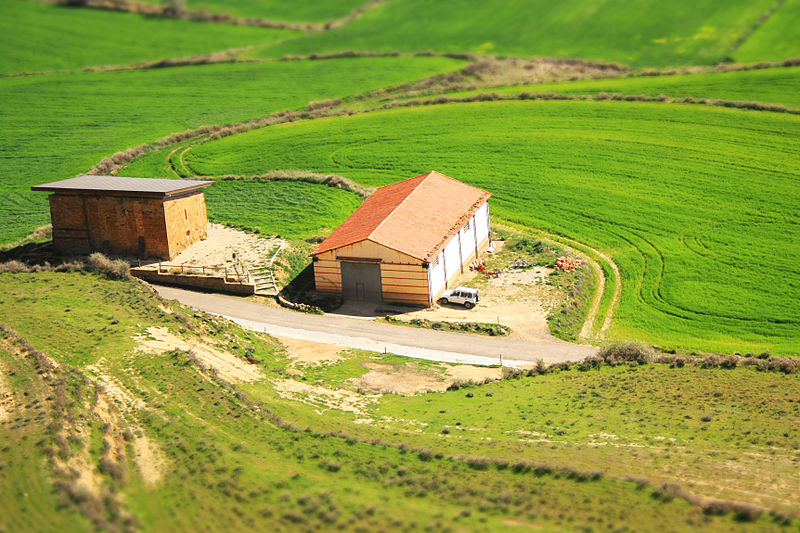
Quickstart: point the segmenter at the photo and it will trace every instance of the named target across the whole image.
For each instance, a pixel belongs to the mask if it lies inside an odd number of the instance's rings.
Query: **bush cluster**
[[[645,343],[628,341],[611,344],[599,352],[598,356],[601,361],[613,366],[628,362],[632,362],[641,365],[653,361],[654,355],[653,349]]]
[[[391,315],[386,315],[385,320],[393,324],[427,328],[437,330],[476,333],[492,336],[505,336],[510,334],[511,328],[502,324],[488,323],[465,322],[434,321],[426,319],[418,319],[406,320],[398,319]]]
[[[122,259],[111,259],[98,251],[89,256],[88,261],[78,260],[73,260],[54,265],[47,262],[40,264],[30,265],[17,260],[11,260],[0,264],[0,273],[24,273],[48,271],[53,272],[71,272],[82,271],[99,273],[110,279],[131,279],[129,263]]]

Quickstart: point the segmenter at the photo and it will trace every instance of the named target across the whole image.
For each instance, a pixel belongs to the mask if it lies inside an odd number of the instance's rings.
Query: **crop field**
[[[266,180],[220,180],[206,190],[209,218],[213,221],[259,233],[301,239],[327,234],[340,224],[360,205],[363,198],[352,192],[300,181]],[[246,210],[241,209],[244,204],[248,206]]]
[[[611,364],[600,359],[526,370],[468,367],[270,337],[161,299],[140,282],[89,264],[0,267],[0,531],[184,531],[188,530],[503,531],[513,528],[553,531],[785,531],[800,526],[800,381],[795,358],[800,354],[800,214],[800,68],[787,58],[800,56],[800,0],[660,1],[529,0],[367,1],[185,0],[188,11],[284,22],[287,29],[152,16],[26,0],[5,0],[0,12],[0,246],[15,243],[49,221],[47,197],[29,186],[85,173],[105,157],[149,143],[116,161],[116,175],[216,179],[205,192],[210,220],[290,241],[275,263],[280,283],[308,266],[308,250],[357,208],[365,188],[389,184],[433,169],[491,191],[495,231],[511,253],[541,240],[555,254],[582,254],[587,263],[575,276],[550,277],[542,302],[552,335],[604,345],[616,340],[639,340],[662,349],[656,362]],[[665,95],[660,101],[519,98],[519,93]],[[316,182],[312,174],[341,176],[354,182],[341,189]],[[715,99],[741,101],[738,109],[711,105]],[[239,126],[280,113],[268,126]],[[200,136],[185,133],[205,125],[222,127]],[[582,318],[598,312],[586,337]],[[511,261],[501,252],[492,267]]]
[[[800,0],[784,0],[776,12],[768,19],[751,35],[741,45],[734,54],[734,60],[744,62],[771,61],[800,56],[798,49],[798,43],[800,43],[800,28],[797,23],[800,12]]]
[[[52,4],[20,0],[4,0],[0,6],[0,31],[4,35],[0,47],[0,74],[80,69],[89,66],[122,65],[165,58],[195,55],[274,42],[300,32],[274,29],[228,26],[94,10],[62,7]]]
[[[611,332],[615,338],[638,338],[667,347],[694,347],[723,353],[772,350],[778,353],[797,353],[800,322],[797,288],[783,280],[796,278],[800,250],[789,228],[796,224],[795,207],[800,200],[797,178],[800,168],[796,147],[800,141],[800,120],[795,116],[684,105],[601,102],[488,102],[477,104],[455,104],[369,113],[342,119],[324,119],[266,128],[196,146],[184,160],[199,175],[248,174],[278,165],[340,174],[368,185],[379,185],[434,169],[494,192],[493,213],[503,218],[571,237],[610,252],[623,273],[623,296]],[[754,210],[737,208],[753,201]]]
[[[229,64],[115,72],[58,74],[0,79],[0,98],[4,103],[0,132],[0,192],[0,243],[15,241],[48,221],[47,196],[29,191],[31,185],[86,172],[101,159],[121,149],[156,140],[171,133],[206,124],[225,124],[266,115],[288,108],[304,107],[311,100],[336,98],[457,68],[462,62],[444,58],[356,58],[327,61]]]
[[[267,55],[298,54],[336,50],[423,51],[428,50],[523,56],[579,57],[590,60],[615,61],[627,65],[660,67],[687,64],[714,64],[728,56],[740,37],[746,34],[758,18],[775,3],[771,0],[718,2],[713,0],[665,2],[643,0],[633,3],[573,0],[555,5],[547,1],[462,0],[444,3],[432,3],[421,0],[386,2],[373,9],[357,20],[337,30],[294,38],[263,50]],[[786,55],[777,59],[800,55],[800,41],[788,39],[776,29],[784,39],[780,51]],[[771,32],[768,26],[762,30],[765,49]],[[790,14],[786,20],[796,21],[796,17]],[[747,60],[757,60],[755,52]],[[773,16],[782,16],[780,8]]]
[[[30,454],[3,456],[3,494],[42,494],[42,505],[56,497],[64,504],[31,506],[17,498],[4,498],[0,526],[9,530],[50,529],[60,526],[77,529],[131,527],[149,530],[236,527],[242,530],[275,528],[398,529],[409,528],[499,530],[512,524],[533,524],[550,529],[597,527],[626,523],[642,530],[667,522],[684,531],[701,525],[709,531],[769,530],[790,524],[769,514],[725,512],[707,512],[668,491],[649,488],[643,480],[628,481],[556,465],[546,468],[537,459],[536,446],[527,446],[526,461],[539,466],[504,467],[493,459],[452,454],[454,436],[428,449],[360,437],[357,425],[340,424],[334,433],[307,424],[323,420],[307,405],[278,398],[276,385],[285,382],[286,356],[273,339],[243,331],[222,320],[184,314],[179,307],[166,307],[136,282],[107,280],[93,274],[40,272],[0,275],[5,290],[0,303],[6,325],[34,345],[30,348],[3,331],[1,359],[4,389],[10,392],[9,415],[0,422],[0,447],[16,450],[15,439],[31,442]],[[177,349],[158,353],[134,351],[132,333],[146,340],[153,325],[198,343],[213,342],[217,349],[249,354],[266,378],[244,387],[245,393],[211,373],[188,352]],[[499,401],[510,394],[523,404],[533,387],[526,381],[500,382],[468,399],[461,392],[392,399],[378,406],[381,412],[418,417],[420,406],[441,397],[441,409],[426,411],[431,423],[422,440],[452,419],[445,412],[473,402]],[[619,378],[620,391],[632,386],[628,371],[578,373],[576,385],[605,390]],[[726,433],[727,397],[721,397],[701,413],[713,413],[711,440],[717,444]],[[551,385],[539,389],[535,401],[546,401],[547,395],[592,409],[612,400],[595,402],[592,395],[573,398]],[[510,405],[500,427],[540,427],[534,422],[520,422],[530,411]],[[71,478],[59,469],[49,475],[39,467],[47,457],[54,465],[71,464],[80,474]],[[776,393],[776,402],[760,412],[766,423],[754,426],[759,445],[770,413],[787,402]],[[783,382],[779,373],[760,376],[766,386]],[[45,490],[52,474],[58,481],[55,495]],[[43,330],[36,325],[44,319],[61,327]],[[477,414],[463,418],[465,423],[480,425]],[[566,414],[554,413],[552,423],[561,425]],[[72,338],[59,334],[69,327],[77,332]],[[584,436],[592,428],[578,427],[574,434]],[[328,411],[333,421],[345,414]],[[62,366],[50,367],[48,355]],[[657,387],[657,375],[646,380]],[[32,513],[20,522],[22,510]]]

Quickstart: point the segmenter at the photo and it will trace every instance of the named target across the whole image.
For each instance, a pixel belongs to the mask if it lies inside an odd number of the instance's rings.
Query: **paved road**
[[[546,362],[577,361],[595,353],[597,348],[556,340],[532,341],[438,331],[385,324],[373,321],[330,314],[321,315],[307,314],[268,306],[233,296],[196,292],[172,287],[154,286],[161,296],[205,312],[227,318],[249,329],[290,338],[340,345],[346,347],[391,353],[423,359],[483,365],[499,364],[501,355],[504,366],[517,366],[529,364],[540,359]]]

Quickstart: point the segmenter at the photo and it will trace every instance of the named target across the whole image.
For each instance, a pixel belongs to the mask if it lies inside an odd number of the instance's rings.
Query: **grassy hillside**
[[[76,69],[88,66],[123,65],[149,60],[209,53],[222,50],[269,43],[299,33],[282,30],[202,23],[89,9],[67,8],[52,4],[23,0],[4,0],[0,5],[0,32],[3,36],[0,46],[0,74]]]
[[[745,34],[772,4],[772,0],[718,2],[714,0],[663,2],[652,0],[638,0],[633,2],[577,0],[555,3],[545,1],[465,0],[432,3],[421,0],[389,1],[372,10],[356,21],[334,31],[297,38],[265,50],[270,55],[355,49],[362,50],[446,51],[525,56],[579,57],[591,60],[614,61],[635,66],[661,66],[716,63],[726,56],[739,37]],[[783,49],[788,53],[800,46],[796,41]]]
[[[797,376],[756,371],[752,368],[723,369],[689,365],[650,364],[570,370],[479,385],[468,385],[442,393],[407,396],[391,394],[376,397],[356,414],[334,409],[321,391],[310,392],[309,401],[329,408],[322,417],[303,405],[280,397],[264,382],[242,385],[249,394],[269,402],[288,417],[324,431],[353,424],[348,430],[363,439],[381,439],[409,446],[420,445],[454,454],[483,455],[512,461],[536,459],[551,464],[570,465],[577,470],[600,468],[613,475],[649,479],[657,484],[679,482],[706,496],[747,501],[775,508],[792,509],[798,488],[792,480],[800,441],[800,432],[785,423],[785,416],[800,412],[792,397],[800,386]],[[409,362],[394,356],[381,357],[349,352],[336,361],[303,366],[301,380],[333,390],[356,391],[378,376],[392,377],[397,384],[434,377],[438,368],[426,362]],[[788,483],[780,487],[772,482],[777,478]],[[735,472],[725,465],[736,464]]]
[[[782,524],[769,515],[705,512],[679,497],[675,489],[653,490],[643,481],[624,481],[541,464],[537,447],[528,446],[524,463],[450,454],[457,436],[431,440],[426,429],[418,442],[433,442],[434,448],[416,447],[415,432],[405,433],[406,446],[359,436],[362,430],[346,421],[348,414],[322,407],[326,417],[313,414],[318,407],[277,397],[277,383],[285,383],[289,361],[273,339],[243,331],[221,320],[183,314],[180,309],[161,306],[153,295],[132,282],[106,280],[90,274],[45,272],[36,274],[0,274],[5,291],[0,303],[7,324],[33,344],[28,347],[8,333],[0,333],[0,363],[6,371],[2,376],[11,415],[0,422],[0,440],[9,451],[21,449],[12,439],[25,437],[31,445],[25,458],[3,453],[3,487],[42,496],[27,522],[18,522],[18,496],[2,504],[13,512],[0,514],[0,527],[21,531],[67,527],[72,530],[115,529],[176,530],[196,529],[281,530],[312,529],[406,529],[499,531],[511,525],[529,525],[554,530],[628,525],[641,531],[660,530],[665,522],[679,531],[701,527],[710,531],[778,530]],[[160,353],[133,351],[133,344],[151,336],[144,330],[153,326],[189,341],[198,349],[205,343],[261,361],[256,367],[264,376],[243,394],[198,363],[190,351],[170,350]],[[429,420],[466,402],[461,393],[421,395]],[[494,390],[499,400],[508,394],[525,403],[532,388],[527,382],[507,382]],[[420,414],[412,397],[404,407],[387,396],[384,413],[403,413],[407,422]],[[587,388],[615,382],[615,372],[581,374]],[[335,433],[314,426],[327,420],[337,420]],[[512,408],[503,419],[515,426],[519,413]],[[61,326],[44,330],[37,325],[44,320]],[[68,476],[63,465],[71,464],[79,476]],[[562,399],[586,406],[588,399]],[[75,330],[71,337],[60,332]]]
[[[444,58],[358,58],[326,61],[231,64],[101,73],[79,73],[0,79],[0,99],[3,103],[0,127],[0,243],[14,241],[47,222],[49,217],[46,195],[29,192],[30,185],[73,176],[86,171],[101,159],[120,150],[205,124],[229,123],[261,116],[285,109],[303,107],[310,101],[344,96],[457,68],[462,62]]]
[[[750,62],[770,60],[780,60],[790,57],[800,57],[799,45],[800,41],[800,0],[784,0],[776,11],[751,35],[731,54],[736,61],[745,62]]]
[[[618,102],[489,102],[403,109],[271,127],[197,146],[184,159],[197,174],[252,174],[260,168],[290,167],[337,173],[368,185],[384,184],[434,169],[494,192],[493,213],[506,219],[565,235],[609,252],[622,270],[624,293],[611,330],[612,337],[642,339],[668,347],[679,346],[725,352],[773,350],[780,353],[798,353],[800,293],[788,280],[798,276],[799,249],[792,234],[800,192],[797,186],[800,163],[795,148],[800,140],[800,120],[797,116],[686,105]]]
[[[655,96],[662,94],[675,98],[691,96],[697,98],[755,101],[779,104],[794,108],[800,108],[800,67],[782,68],[719,73],[691,74],[586,80],[566,82],[544,83],[487,89],[486,91],[504,93],[517,93],[527,91],[539,93],[548,92],[575,94],[619,93],[624,95],[635,94],[645,94]]]

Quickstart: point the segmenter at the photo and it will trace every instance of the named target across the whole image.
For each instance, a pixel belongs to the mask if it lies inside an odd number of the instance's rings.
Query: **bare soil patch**
[[[502,379],[502,368],[497,368],[483,367],[467,365],[457,365],[448,367],[447,371],[451,380],[459,380],[464,382],[485,383],[487,380],[494,381]]]
[[[535,267],[529,270],[511,271],[503,272],[496,278],[486,278],[485,287],[481,287],[481,302],[471,310],[454,304],[440,305],[407,313],[397,317],[404,320],[410,320],[415,318],[456,322],[468,322],[499,323],[510,327],[512,331],[508,337],[529,340],[551,340],[555,338],[549,333],[547,318],[549,311],[557,302],[557,294],[553,288],[545,283],[552,270],[544,267]],[[461,282],[465,284],[481,274],[470,272],[463,277]]]
[[[6,381],[5,374],[6,376],[7,370],[0,359],[0,422],[10,419],[12,410],[14,409],[15,399],[10,387]]]
[[[441,371],[433,372],[421,372],[415,364],[398,365],[377,363],[365,363],[363,366],[371,370],[359,378],[351,380],[359,390],[374,393],[387,393],[403,395],[413,395],[431,392],[444,392],[456,381],[463,383],[481,383],[502,378],[502,369],[462,365],[449,366]]]
[[[372,393],[387,393],[405,395],[412,395],[429,392],[440,392],[446,390],[449,385],[444,378],[440,376],[409,371],[388,371],[379,368],[371,370],[359,378],[354,378],[353,383],[359,390]]]
[[[271,256],[271,251],[280,244],[280,239],[276,239],[248,233],[240,230],[209,222],[207,238],[192,245],[168,263],[181,266],[181,264],[212,267],[232,267],[236,262],[233,258],[233,254],[249,268],[267,263]]]
[[[257,381],[265,377],[257,366],[247,363],[229,352],[220,350],[198,340],[187,340],[171,333],[166,328],[153,326],[146,329],[148,335],[139,335],[134,337],[137,342],[137,349],[144,352],[158,354],[173,350],[180,350],[192,353],[203,363],[217,371],[220,377],[232,383],[250,382]]]
[[[343,358],[339,355],[342,349],[339,345],[327,344],[284,337],[276,337],[285,347],[289,356],[295,365],[302,365],[329,364],[340,360]]]
[[[133,444],[135,459],[141,475],[146,485],[153,486],[157,484],[164,476],[167,466],[166,458],[160,447],[152,440],[143,434],[134,440]]]
[[[113,400],[118,408],[128,411],[132,409],[137,410],[143,409],[147,406],[144,401],[133,394],[115,378],[104,372],[103,368],[106,364],[105,358],[101,357],[95,364],[86,366],[86,369],[96,374],[99,382],[104,386],[106,394]]]

